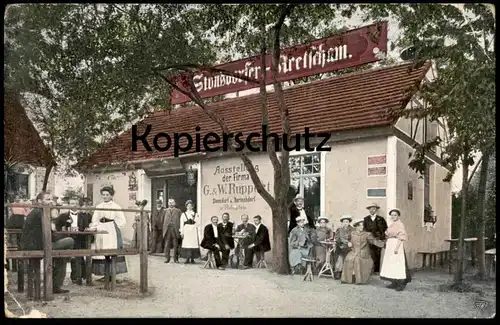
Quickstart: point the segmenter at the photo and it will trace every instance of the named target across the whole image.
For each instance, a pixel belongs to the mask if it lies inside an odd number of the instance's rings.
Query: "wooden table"
[[[75,236],[86,236],[85,241],[85,245],[84,249],[91,250],[91,244],[93,236],[100,234],[108,234],[108,231],[57,231],[53,233],[58,235]],[[90,255],[85,258],[86,280],[86,285],[91,286],[92,284],[92,256]],[[76,270],[77,274],[77,284],[82,285],[82,266],[78,260],[76,264],[77,268]]]
[[[234,233],[233,238],[235,241],[235,248],[239,246],[238,257],[239,257],[238,262],[238,266],[239,268],[244,261],[245,256],[244,251],[244,247],[240,244],[240,240],[242,240],[248,237],[250,235],[248,234],[244,235],[240,234],[235,234]]]
[[[334,272],[333,267],[331,263],[331,253],[334,252],[335,248],[335,242],[333,241],[320,241],[320,243],[327,246],[326,249],[326,253],[325,262],[322,267],[318,274],[318,278],[322,276],[330,276],[334,279]],[[326,273],[330,271],[330,274]]]

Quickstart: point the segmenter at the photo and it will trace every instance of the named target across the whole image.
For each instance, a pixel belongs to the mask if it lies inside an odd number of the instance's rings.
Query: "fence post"
[[[43,207],[42,225],[43,233],[44,255],[44,296],[46,301],[54,300],[53,291],[53,279],[52,275],[53,271],[52,264],[53,266],[52,251],[52,239],[51,216],[51,207]]]
[[[147,275],[148,267],[148,260],[147,243],[148,239],[147,232],[147,218],[144,212],[144,207],[142,205],[140,215],[140,231],[137,233],[140,234],[140,243],[139,247],[140,253],[140,293],[147,293],[148,289],[148,279]]]

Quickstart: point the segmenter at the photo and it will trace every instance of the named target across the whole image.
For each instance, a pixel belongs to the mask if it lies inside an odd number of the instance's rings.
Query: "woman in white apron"
[[[399,291],[403,291],[407,283],[411,282],[411,276],[409,271],[403,243],[409,240],[403,224],[400,219],[401,213],[399,209],[393,209],[388,213],[393,222],[389,226],[385,233],[387,241],[380,274],[380,279],[392,281],[388,287]]]
[[[123,241],[120,228],[124,227],[126,223],[126,219],[123,211],[105,211],[95,210],[92,219],[92,223],[88,226],[99,231],[105,231],[108,233],[95,235],[95,241],[93,245],[93,249],[119,249],[123,248]],[[118,204],[113,201],[113,197],[115,192],[112,186],[105,186],[100,191],[103,202],[97,205],[96,208],[118,209],[122,209]],[[93,273],[96,275],[100,275],[105,276],[105,256],[95,256],[92,261]],[[127,268],[125,256],[118,256],[116,266],[116,274],[120,274],[127,273]],[[105,279],[104,276],[100,281]]]
[[[185,258],[185,264],[191,263],[195,264],[194,258],[200,258],[199,237],[200,218],[198,214],[194,211],[194,206],[193,201],[189,200],[185,202],[186,210],[181,216],[180,225],[180,232],[182,239],[181,253],[181,257]]]

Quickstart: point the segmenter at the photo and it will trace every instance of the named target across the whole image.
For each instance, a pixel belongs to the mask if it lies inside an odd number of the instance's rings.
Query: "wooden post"
[[[28,285],[27,291],[27,295],[28,299],[32,299],[33,298],[34,280],[34,276],[33,259],[28,259],[28,263],[27,280],[27,287]]]
[[[52,247],[51,208],[49,207],[44,207],[43,210],[42,226],[43,232],[44,256],[44,296],[46,301],[50,301],[54,299],[53,290],[53,270]]]
[[[144,212],[144,207],[142,205],[140,215],[140,231],[137,233],[140,234],[140,243],[139,247],[140,257],[140,293],[148,293],[148,278],[147,274],[148,270],[148,266],[147,237],[147,218]]]
[[[41,300],[41,272],[40,268],[41,266],[40,259],[33,259],[34,269],[34,300],[37,301]]]
[[[104,286],[105,290],[109,290],[110,283],[110,269],[111,263],[110,256],[105,256],[105,282]]]
[[[18,292],[24,292],[24,283],[25,265],[25,261],[22,259],[18,259],[18,271],[17,275],[18,283]]]
[[[117,257],[118,256],[115,255],[111,256],[111,291],[114,291],[116,288],[116,271]]]
[[[90,255],[85,258],[86,278],[86,284],[87,286],[91,286],[92,284],[92,256]],[[92,236],[86,236],[86,248],[90,250],[91,248],[91,244]]]

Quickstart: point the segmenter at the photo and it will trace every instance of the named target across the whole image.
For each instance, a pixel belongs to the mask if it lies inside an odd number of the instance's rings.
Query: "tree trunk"
[[[477,263],[477,276],[479,280],[484,280],[486,272],[485,253],[485,232],[486,210],[487,191],[486,191],[488,176],[488,171],[490,156],[490,152],[486,150],[483,152],[482,163],[480,171],[478,191],[478,219],[477,223],[478,233],[477,254],[478,258]]]
[[[52,172],[53,165],[51,164],[46,167],[46,169],[43,183],[42,190],[42,191],[46,191],[47,189],[48,182],[50,174],[51,170]]]
[[[279,208],[272,210],[273,234],[273,245],[272,249],[273,253],[273,259],[272,270],[278,274],[285,275],[290,274],[290,268],[288,258],[288,233],[286,225],[287,215],[287,210],[283,211],[283,208],[280,204]]]
[[[467,209],[468,183],[469,166],[468,165],[468,155],[464,154],[462,161],[462,189],[460,223],[458,245],[457,267],[456,271],[454,275],[454,285],[462,285],[464,278],[464,242],[465,228]]]

